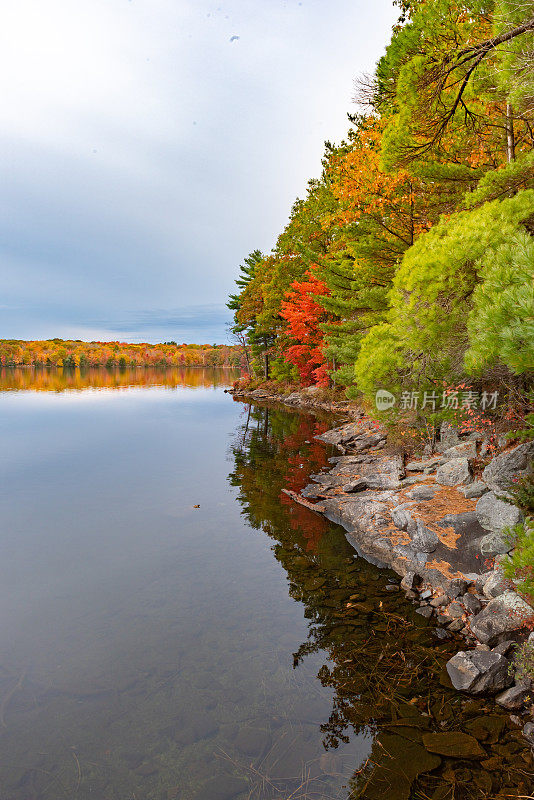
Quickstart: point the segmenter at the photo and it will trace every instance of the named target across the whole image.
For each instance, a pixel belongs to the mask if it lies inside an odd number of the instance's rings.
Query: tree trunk
[[[265,380],[269,380],[269,355],[267,350],[265,350],[264,353],[264,378]]]
[[[506,107],[506,127],[507,149],[507,161],[510,163],[515,160],[515,143],[514,139],[513,116],[513,112],[511,104],[507,102]]]

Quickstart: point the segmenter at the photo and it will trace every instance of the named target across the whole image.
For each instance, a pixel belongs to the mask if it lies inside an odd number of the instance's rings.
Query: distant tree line
[[[127,343],[54,339],[30,341],[2,339],[0,343],[0,365],[8,367],[30,366],[39,367],[84,368],[95,367],[119,368],[134,367],[209,366],[240,367],[242,363],[242,354],[237,347],[225,345],[193,344],[185,344],[178,345],[174,342],[167,342],[163,344],[131,344]]]

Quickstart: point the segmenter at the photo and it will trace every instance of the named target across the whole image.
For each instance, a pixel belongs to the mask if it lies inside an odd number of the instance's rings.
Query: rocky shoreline
[[[280,395],[260,389],[251,392],[233,391],[235,399],[282,402],[289,406],[337,413],[348,421],[316,438],[338,449],[328,471],[315,475],[299,496],[290,493],[293,499],[344,527],[355,550],[370,561],[394,569],[402,578],[400,585],[410,600],[419,605],[418,613],[437,622],[442,639],[459,632],[467,643],[446,665],[452,686],[471,695],[492,694],[499,705],[510,711],[534,750],[534,690],[529,681],[514,677],[513,651],[518,643],[528,640],[534,644],[534,610],[516,591],[515,585],[504,577],[503,565],[513,548],[503,530],[522,521],[521,511],[508,501],[510,483],[530,470],[534,455],[534,441],[507,447],[503,440],[502,451],[490,459],[488,442],[481,433],[463,435],[451,426],[443,425],[433,452],[407,463],[403,456],[386,454],[387,434],[352,404],[326,402],[312,389]]]

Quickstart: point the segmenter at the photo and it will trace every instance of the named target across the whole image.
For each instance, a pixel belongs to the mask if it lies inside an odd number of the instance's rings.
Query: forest
[[[400,16],[374,73],[355,78],[355,112],[348,115],[349,131],[341,144],[326,142],[320,177],[309,180],[306,195],[295,201],[287,224],[268,255],[256,250],[245,258],[227,305],[234,314],[233,332],[243,351],[249,380],[340,389],[350,397],[371,404],[378,389],[414,395],[450,387],[497,391],[524,415],[534,360],[534,7],[533,0],[396,0]]]
[[[215,366],[236,367],[241,364],[242,357],[236,347],[225,345],[214,345],[178,344],[174,341],[161,344],[108,342],[88,342],[58,339],[33,341],[2,339],[0,343],[0,365],[6,367],[32,366],[37,367],[89,368],[94,367],[120,368],[137,367]]]

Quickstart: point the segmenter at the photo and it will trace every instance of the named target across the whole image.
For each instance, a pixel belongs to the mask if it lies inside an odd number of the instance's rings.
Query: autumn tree
[[[309,270],[305,273],[304,280],[293,282],[281,306],[281,315],[288,325],[287,334],[290,341],[284,352],[284,359],[296,367],[303,385],[327,386],[329,382],[327,363],[324,351],[324,335],[320,324],[328,319],[324,309],[317,301],[317,296],[325,296],[328,292],[326,285],[316,278],[313,270]]]

